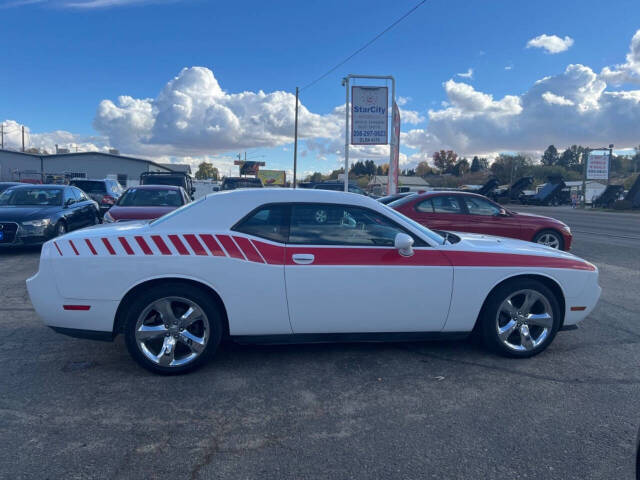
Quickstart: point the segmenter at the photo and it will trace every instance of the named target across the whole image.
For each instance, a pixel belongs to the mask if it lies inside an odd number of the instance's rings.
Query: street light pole
[[[349,150],[349,86],[349,82],[350,76],[343,78],[342,84],[345,86],[346,95],[345,108],[345,148],[344,171],[344,191],[348,192]]]
[[[298,115],[299,93],[299,89],[300,88],[296,87],[295,106],[295,115],[294,138],[294,157],[293,180],[293,187],[295,190],[297,181],[296,182],[297,174],[297,156],[298,134]]]

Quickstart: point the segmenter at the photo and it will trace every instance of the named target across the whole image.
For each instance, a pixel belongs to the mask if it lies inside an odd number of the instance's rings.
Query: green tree
[[[199,180],[206,180],[210,179],[216,181],[218,180],[219,174],[218,169],[208,162],[203,162],[199,164],[198,169],[194,177]]]
[[[318,183],[323,181],[323,177],[321,173],[319,172],[314,172],[311,176],[310,174],[309,181],[311,182]]]
[[[470,168],[468,160],[465,158],[463,158],[456,163],[452,170],[452,173],[456,176],[461,176],[468,172]]]
[[[332,171],[329,176],[329,179],[334,180],[338,178],[339,174],[344,174],[344,167],[342,167],[340,168]]]
[[[417,176],[424,177],[429,174],[433,171],[430,165],[425,161],[420,161],[415,170]]]
[[[544,153],[541,160],[544,165],[551,166],[557,164],[559,157],[557,149],[554,145],[549,145]]]
[[[441,173],[450,173],[455,165],[456,164],[458,155],[454,151],[450,150],[446,151],[441,149],[440,151],[433,153],[433,160],[435,167],[439,169]]]

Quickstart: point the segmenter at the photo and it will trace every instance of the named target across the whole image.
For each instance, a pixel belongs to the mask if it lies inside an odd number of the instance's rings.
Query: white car
[[[225,335],[242,342],[292,342],[398,340],[440,337],[478,332],[492,350],[511,357],[530,357],[547,348],[560,328],[577,324],[595,308],[600,292],[597,267],[571,254],[524,241],[472,234],[448,234],[447,239],[368,197],[348,193],[303,189],[259,189],[225,192],[204,197],[150,223],[111,224],[73,232],[44,244],[38,273],[26,282],[35,311],[52,329],[72,336],[109,339],[122,332],[131,355],[143,366],[159,374],[190,371],[213,355]]]

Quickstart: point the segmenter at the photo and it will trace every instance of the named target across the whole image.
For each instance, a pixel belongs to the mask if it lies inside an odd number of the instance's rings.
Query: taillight
[[[115,198],[109,195],[104,195],[101,201],[102,204],[114,205],[115,203]]]

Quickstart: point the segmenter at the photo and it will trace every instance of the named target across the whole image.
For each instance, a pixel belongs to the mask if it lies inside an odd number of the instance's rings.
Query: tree
[[[551,166],[557,164],[559,158],[557,148],[553,145],[549,145],[544,153],[541,160],[544,165]]]
[[[432,169],[430,165],[425,161],[421,161],[417,166],[415,170],[417,176],[424,177],[432,173]]]
[[[385,163],[378,166],[376,174],[379,175],[388,175],[389,165],[390,164]]]
[[[334,180],[338,178],[339,174],[344,174],[344,167],[341,167],[340,169],[334,170],[330,173],[329,178],[330,179]]]
[[[406,176],[414,176],[416,175],[416,171],[413,169],[409,169],[401,171],[401,175]]]
[[[531,166],[532,160],[523,154],[513,155],[500,154],[495,160],[491,166],[491,170],[501,183],[511,183],[516,180],[518,176],[522,176]]]
[[[309,181],[314,183],[318,183],[323,181],[323,178],[321,173],[319,172],[315,172],[309,177]]]
[[[435,167],[439,169],[441,173],[451,173],[451,171],[455,165],[457,160],[457,155],[454,151],[450,150],[447,151],[443,150],[438,151],[433,154],[433,160]]]
[[[364,164],[365,169],[367,175],[372,176],[376,174],[376,166],[374,161],[372,160],[366,160]]]
[[[199,180],[206,180],[210,179],[216,181],[218,180],[219,174],[218,169],[208,162],[203,162],[199,164],[198,169],[194,177]]]

